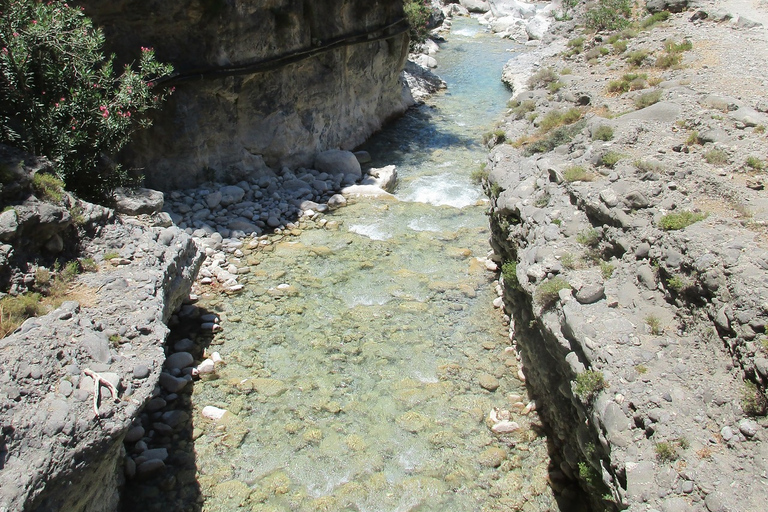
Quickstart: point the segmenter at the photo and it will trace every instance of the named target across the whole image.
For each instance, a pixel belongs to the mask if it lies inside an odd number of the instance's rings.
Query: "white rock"
[[[218,352],[213,352],[210,357],[211,360],[215,363],[222,363],[224,362],[221,356]]]
[[[227,411],[223,409],[213,406],[205,406],[202,411],[202,416],[209,419],[216,421],[220,420],[224,415]]]
[[[491,430],[496,433],[507,433],[515,431],[520,429],[519,424],[513,421],[504,420],[496,424],[491,427]]]
[[[215,365],[214,361],[210,359],[206,359],[199,364],[193,373],[193,375],[206,374],[210,374],[215,372]]]

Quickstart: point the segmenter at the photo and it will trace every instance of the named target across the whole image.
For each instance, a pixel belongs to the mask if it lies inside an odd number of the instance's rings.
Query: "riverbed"
[[[480,188],[470,177],[486,158],[481,135],[492,128],[510,96],[499,80],[503,64],[518,50],[513,42],[492,37],[473,19],[458,19],[437,56],[440,74],[449,87],[375,136],[363,148],[373,156],[372,167],[396,164],[400,181],[393,197],[357,200],[325,217],[325,227],[311,222],[297,235],[274,236],[266,250],[251,255],[252,270],[240,295],[206,301],[203,306],[220,314],[224,331],[215,337],[213,346],[227,362],[216,378],[195,383],[192,401],[195,419],[205,405],[214,405],[230,411],[220,423],[195,421],[197,479],[206,511],[232,510],[242,505],[251,510],[440,511],[499,510],[550,510],[555,502],[547,483],[547,451],[534,414],[519,414],[527,399],[502,313],[491,305],[497,295],[494,273],[487,271],[488,239],[487,204]],[[492,433],[487,418],[492,409],[509,410],[521,429],[502,435]]]

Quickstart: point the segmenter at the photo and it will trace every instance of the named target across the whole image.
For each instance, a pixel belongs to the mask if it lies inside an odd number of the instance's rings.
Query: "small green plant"
[[[652,161],[642,160],[637,160],[632,164],[639,170],[645,172],[650,172],[657,173],[663,171],[663,167],[660,163]]]
[[[762,134],[766,132],[766,128],[765,125],[760,124],[755,127],[753,131],[758,134]]]
[[[532,89],[547,86],[549,83],[554,82],[558,79],[558,75],[553,69],[549,68],[543,68],[538,71],[531,76],[528,81],[528,86]]]
[[[112,334],[108,338],[112,346],[112,347],[116,348],[120,345],[121,337],[117,334]]]
[[[35,285],[38,289],[42,287],[46,287],[50,285],[52,278],[51,272],[44,267],[38,267],[35,271],[34,278],[35,276]]]
[[[741,390],[741,405],[744,412],[750,416],[765,416],[768,409],[768,402],[763,394],[758,388],[754,382],[750,381],[745,381]]]
[[[614,151],[610,151],[606,153],[601,157],[601,164],[606,167],[613,168],[620,160],[624,158],[624,155]]]
[[[534,111],[536,107],[536,102],[533,100],[526,100],[522,101],[516,100],[511,100],[508,105],[512,112],[511,112],[517,120],[524,118],[526,114],[530,113]]]
[[[570,143],[576,135],[581,132],[586,124],[583,119],[571,125],[561,126],[555,129],[545,138],[532,141],[528,138],[524,139],[519,139],[518,142],[522,145],[527,143],[524,153],[527,157],[537,153],[545,153],[551,151],[558,146]]]
[[[623,40],[618,40],[612,43],[611,42],[615,55],[619,55],[623,53],[627,50],[627,42]]]
[[[672,443],[666,442],[660,442],[655,444],[656,457],[658,461],[664,463],[668,463],[672,462],[678,458],[678,454],[676,449]]]
[[[691,41],[686,39],[679,43],[677,43],[674,41],[669,41],[665,42],[665,50],[669,53],[680,53],[691,50],[693,46]]]
[[[587,402],[592,402],[596,397],[599,392],[607,387],[602,372],[589,369],[577,375],[575,381],[573,388],[575,394],[583,400]]]
[[[667,284],[668,288],[678,293],[682,292],[684,290],[690,286],[690,284],[684,277],[677,275],[671,277],[667,280]]]
[[[567,42],[567,47],[571,49],[569,53],[572,54],[576,54],[581,53],[586,38],[583,36],[579,36],[572,39]]]
[[[609,126],[605,125],[599,125],[594,131],[592,135],[592,140],[609,141],[613,139],[614,133],[613,128]]]
[[[111,251],[104,254],[103,258],[105,261],[109,261],[111,260],[119,257],[119,254],[116,252]]]
[[[577,265],[577,261],[574,255],[570,253],[565,253],[560,257],[560,261],[564,268],[569,269],[575,269]]]
[[[648,107],[656,103],[660,100],[662,93],[661,89],[655,91],[647,92],[642,94],[636,98],[634,102],[635,106],[638,110]]]
[[[560,290],[571,288],[570,284],[564,279],[559,277],[553,277],[539,285],[536,290],[536,299],[545,309],[554,306],[558,299]]]
[[[762,160],[754,156],[748,156],[745,162],[746,166],[755,171],[761,171],[765,169],[766,165]]]
[[[717,149],[713,149],[704,153],[704,157],[707,163],[714,165],[723,165],[728,163],[728,155],[724,151]]]
[[[568,75],[572,74],[572,69],[568,67],[561,68],[560,75]]]
[[[581,118],[582,112],[576,108],[571,108],[565,111],[557,110],[553,110],[544,115],[539,124],[539,131],[541,134],[545,134],[560,126],[573,124]]]
[[[635,50],[626,54],[625,58],[630,65],[638,67],[642,66],[645,61],[649,55],[649,51],[640,49],[642,50]]]
[[[563,178],[566,182],[587,181],[592,181],[594,177],[585,167],[581,166],[570,166],[563,171]]]
[[[598,31],[606,30],[611,31],[621,30],[629,26],[631,22],[632,5],[629,0],[599,0],[598,4],[584,13],[584,18],[586,27],[591,30]]]
[[[488,164],[484,162],[470,174],[470,178],[471,182],[477,185],[483,184],[481,183],[488,178],[489,174],[486,168]]]
[[[686,211],[675,213],[671,213],[663,216],[659,221],[659,227],[664,230],[669,231],[682,229],[706,218],[706,214],[702,213]]]
[[[98,267],[94,259],[89,257],[82,258],[78,261],[83,272],[95,272],[98,268]]]
[[[675,441],[682,450],[686,450],[690,447],[690,443],[686,437],[680,437]]]
[[[562,220],[559,218],[553,218],[551,222],[557,226],[560,227],[562,224]]]
[[[547,207],[549,203],[551,198],[550,194],[546,192],[544,192],[537,198],[534,204],[537,208],[542,208]]]
[[[26,319],[37,316],[44,311],[42,300],[42,296],[38,293],[27,293],[17,296],[7,296],[0,299],[0,338],[4,337],[16,330]]]
[[[651,27],[659,23],[666,21],[670,15],[670,11],[661,11],[653,14],[641,20],[639,24],[641,28],[646,29]]]
[[[648,372],[648,368],[645,366],[641,364],[636,366],[635,365],[635,369],[638,374],[644,374]]]
[[[506,138],[505,131],[501,128],[497,128],[497,129],[487,132],[483,136],[483,144],[493,146],[505,142]]]
[[[579,243],[588,247],[595,247],[599,244],[600,240],[600,233],[596,229],[592,228],[588,228],[578,233],[576,239]]]
[[[592,466],[585,462],[578,462],[579,473],[579,477],[588,485],[592,487],[599,487],[604,485],[601,478],[599,473]]]
[[[610,81],[607,87],[607,91],[611,93],[617,93],[622,94],[629,91],[644,89],[646,86],[647,74],[628,73],[623,75],[620,80],[614,80]]]
[[[553,94],[565,87],[565,83],[559,80],[557,80],[557,81],[549,83],[547,87],[548,91]]]
[[[521,288],[516,274],[517,266],[516,261],[507,261],[502,264],[502,275],[504,280],[504,284],[510,288],[514,290],[520,290]]]
[[[649,328],[651,334],[657,336],[661,335],[663,333],[663,329],[660,318],[657,316],[652,314],[648,314],[644,319],[645,323]]]
[[[698,131],[694,130],[689,133],[689,134],[685,142],[686,147],[687,146],[692,146],[698,144],[700,144],[701,141],[699,137]]]
[[[600,262],[600,266],[601,274],[604,280],[610,279],[613,274],[615,270],[615,266],[607,262]]]
[[[60,203],[63,198],[63,190],[64,184],[62,180],[53,175],[45,173],[36,173],[32,180],[32,186],[39,198],[51,202]]]

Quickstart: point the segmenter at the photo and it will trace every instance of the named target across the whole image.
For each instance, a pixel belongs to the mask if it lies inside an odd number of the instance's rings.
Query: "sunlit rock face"
[[[126,165],[143,171],[148,186],[159,188],[186,188],[210,179],[235,181],[265,171],[265,167],[310,165],[316,152],[330,148],[349,149],[361,143],[387,120],[405,110],[398,78],[407,56],[408,38],[400,0],[186,0],[175,2],[120,0],[109,2],[83,0],[85,10],[105,32],[108,49],[116,53],[120,62],[137,60],[141,47],[154,47],[160,60],[172,63],[180,77],[166,85],[177,87],[173,96],[154,120],[154,127],[140,134],[123,156]],[[265,69],[267,61],[276,64]],[[289,57],[275,63],[276,58]]]

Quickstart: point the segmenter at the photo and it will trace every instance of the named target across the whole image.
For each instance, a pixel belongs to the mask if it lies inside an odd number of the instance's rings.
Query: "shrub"
[[[706,218],[706,215],[702,213],[686,211],[684,211],[677,213],[673,213],[665,215],[659,220],[659,226],[661,229],[669,231],[682,229]]]
[[[646,172],[660,172],[663,170],[663,166],[658,162],[642,160],[638,160],[634,162],[634,165],[638,170]]]
[[[574,393],[586,402],[591,402],[601,390],[605,389],[606,385],[602,372],[595,370],[586,370],[576,376],[574,387]]]
[[[565,169],[563,173],[563,177],[566,182],[587,181],[592,181],[593,177],[592,174],[587,171],[587,169],[581,166],[572,166]]]
[[[566,253],[561,256],[560,261],[564,268],[571,269],[575,269],[577,266],[577,261],[574,255],[570,253]]]
[[[742,387],[741,394],[741,404],[742,408],[747,415],[754,416],[764,416],[768,410],[768,402],[762,392],[757,388],[756,384],[750,381],[745,381]]]
[[[694,130],[690,132],[685,142],[686,146],[690,146],[698,144],[701,142],[699,136],[698,132]]]
[[[525,150],[526,157],[538,153],[543,153],[548,152],[561,145],[570,143],[576,135],[582,131],[586,123],[582,120],[571,125],[559,127],[552,131],[547,138],[538,140],[529,144]],[[527,138],[526,140],[521,142],[528,142]]]
[[[762,134],[766,132],[766,126],[761,124],[756,126],[753,131],[758,134]]]
[[[668,288],[678,293],[679,293],[690,286],[690,283],[686,279],[678,275],[668,278],[667,283]]]
[[[111,251],[112,252],[107,252],[103,255],[103,259],[106,261],[109,261],[118,257],[119,257],[119,254],[117,252]]]
[[[424,0],[406,0],[404,4],[404,12],[409,25],[410,49],[414,50],[417,46],[426,42],[429,35],[429,30],[428,26],[431,13],[431,7],[428,1]]]
[[[650,92],[644,93],[637,97],[634,102],[635,106],[638,110],[648,107],[656,103],[660,100],[662,94],[662,90],[657,90]]]
[[[48,157],[54,164],[58,175],[66,183],[66,188],[89,199],[104,199],[114,187],[125,183],[129,176],[118,166],[103,165],[103,155],[113,156],[123,148],[135,131],[151,124],[145,113],[161,104],[171,91],[152,88],[155,81],[172,73],[172,67],[156,62],[153,49],[143,48],[136,72],[128,65],[118,77],[113,70],[113,57],[105,58],[101,52],[105,37],[80,10],[60,1],[44,2],[21,0],[5,3],[0,16],[0,38],[4,42],[0,57],[0,130],[3,140],[35,155]]]
[[[550,68],[543,68],[538,71],[531,76],[528,81],[528,85],[531,89],[539,87],[543,87],[557,80],[558,76],[556,72]]]
[[[673,54],[667,53],[659,56],[655,62],[655,66],[662,69],[667,69],[679,66],[682,60],[682,56],[678,54]]]
[[[606,167],[613,168],[617,162],[624,158],[624,155],[613,151],[606,152],[601,158],[601,164]]]
[[[678,458],[678,454],[676,449],[671,443],[667,442],[660,442],[655,445],[656,457],[659,462],[665,463],[672,462]]]
[[[670,15],[670,11],[661,11],[653,14],[641,20],[640,24],[641,28],[649,28],[656,24],[666,21]]]
[[[504,284],[510,288],[516,290],[520,290],[521,288],[517,276],[516,271],[517,265],[516,261],[507,261],[502,264],[502,275],[504,280]]]
[[[615,266],[607,262],[600,262],[600,266],[601,274],[604,280],[610,279],[612,275],[615,270]]]
[[[624,29],[630,25],[630,21],[632,5],[629,0],[599,0],[597,6],[585,12],[584,16],[585,24],[588,29],[597,31],[604,30],[608,30],[612,31]]]
[[[649,54],[647,50],[641,50],[636,50],[629,53],[625,57],[629,64],[636,66],[641,66],[648,56]]]
[[[585,40],[585,36],[579,36],[572,39],[567,42],[567,47],[571,48],[573,53],[576,54],[580,53],[583,49],[583,47]]]
[[[618,93],[622,93],[634,90],[644,89],[646,86],[647,74],[627,73],[619,80],[614,80],[610,81],[607,87],[608,92]]]
[[[717,149],[713,149],[704,153],[704,157],[707,163],[714,165],[723,165],[728,163],[728,155],[724,151]]]
[[[554,277],[540,284],[536,290],[536,300],[541,303],[544,308],[553,307],[559,298],[559,291],[565,289],[570,289],[571,287],[565,279],[558,277]]]
[[[42,296],[38,293],[27,293],[15,297],[11,296],[7,296],[0,299],[0,338],[4,337],[16,330],[26,319],[38,315],[43,311]]]
[[[656,336],[663,334],[663,329],[661,325],[661,320],[656,315],[650,314],[644,318],[645,324],[649,327],[650,333]]]
[[[592,135],[592,141],[596,140],[609,141],[613,139],[614,131],[610,126],[605,125],[601,125],[597,127]]]
[[[627,48],[627,42],[622,40],[618,40],[614,42],[613,41],[612,46],[614,50],[614,53],[619,54],[621,54],[625,52]]]
[[[547,113],[540,122],[539,127],[540,133],[546,133],[560,126],[573,124],[581,118],[582,114],[580,110],[576,108],[571,108],[565,111],[554,110]]]
[[[506,140],[506,136],[505,131],[501,128],[497,128],[497,129],[487,132],[484,135],[482,140],[484,145],[489,145],[494,146],[502,143]]]
[[[32,180],[32,186],[39,199],[45,200],[51,202],[60,203],[63,198],[63,189],[64,185],[63,181],[53,175],[45,173],[36,173]]]
[[[588,228],[578,233],[576,238],[577,242],[588,247],[595,247],[599,244],[600,240],[600,234],[596,229],[592,228]]]
[[[470,178],[471,182],[477,185],[481,185],[484,180],[488,178],[489,173],[486,169],[487,164],[483,163],[476,169],[470,174]]]
[[[516,100],[511,100],[508,105],[511,109],[514,116],[517,120],[524,118],[527,114],[534,111],[536,107],[536,102],[533,100],[526,100],[522,101]]]
[[[749,156],[745,162],[746,166],[756,171],[761,171],[765,169],[766,164],[760,159],[754,156]]]
[[[552,82],[547,86],[548,91],[553,94],[557,92],[564,87],[565,87],[565,83],[559,80],[558,81]]]

